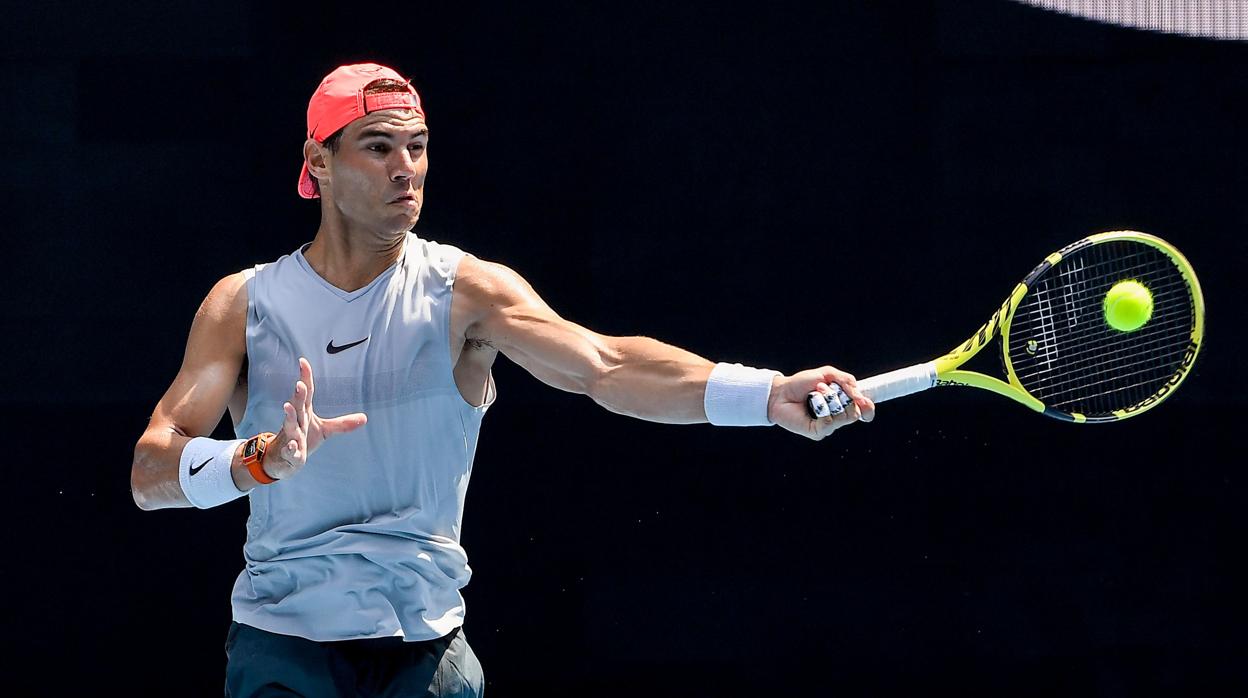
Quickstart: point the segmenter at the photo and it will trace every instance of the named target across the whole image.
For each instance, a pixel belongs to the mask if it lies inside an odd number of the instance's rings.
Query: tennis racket
[[[1116,231],[1090,235],[1048,256],[1012,292],[979,330],[958,347],[935,360],[858,381],[859,389],[877,404],[939,386],[968,386],[992,391],[1055,419],[1078,423],[1107,423],[1129,418],[1157,406],[1176,390],[1190,372],[1204,339],[1204,300],[1192,266],[1175,247],[1156,237],[1136,231]],[[1114,329],[1106,319],[1105,300],[1111,288],[1128,279],[1139,282],[1151,292],[1153,309],[1146,323],[1131,332]],[[829,396],[813,391],[808,397],[808,410],[813,419],[839,413],[851,401],[836,385]],[[960,368],[994,340],[998,338],[999,356],[1004,379]]]

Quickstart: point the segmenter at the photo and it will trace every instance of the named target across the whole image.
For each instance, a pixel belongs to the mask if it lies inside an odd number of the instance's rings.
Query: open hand
[[[333,418],[322,418],[313,411],[314,383],[310,363],[301,356],[299,362],[301,379],[297,381],[292,399],[283,405],[285,418],[281,429],[266,451],[263,466],[265,472],[275,479],[284,479],[296,473],[307,462],[307,457],[327,439],[334,435],[353,431],[366,423],[368,417],[363,413],[354,413]]]

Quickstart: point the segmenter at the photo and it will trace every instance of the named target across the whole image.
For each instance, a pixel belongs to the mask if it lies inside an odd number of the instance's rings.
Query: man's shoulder
[[[472,308],[474,317],[498,316],[505,315],[515,309],[545,305],[533,288],[517,271],[501,263],[465,255],[460,263],[454,289],[458,303],[462,301]]]
[[[461,289],[489,295],[505,292],[507,288],[523,280],[515,271],[503,264],[465,253],[459,261],[455,284],[457,292]]]
[[[232,327],[245,322],[248,302],[247,287],[248,270],[242,270],[224,276],[215,283],[203,301],[197,313],[198,319],[220,327]]]

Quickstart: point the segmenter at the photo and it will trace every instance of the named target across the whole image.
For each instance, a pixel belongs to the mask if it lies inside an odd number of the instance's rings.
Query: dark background
[[[474,568],[465,631],[485,668],[490,695],[775,695],[793,692],[1137,695],[1154,691],[1241,694],[1248,684],[1242,574],[1244,373],[1238,363],[1247,204],[1248,45],[1114,28],[998,0],[726,7],[562,3],[460,8],[421,4],[294,6],[144,1],[123,3],[5,3],[0,55],[0,196],[6,255],[0,388],[11,514],[0,538],[5,555],[4,684],[25,694],[220,695],[231,584],[241,567],[246,501],[210,510],[139,511],[128,492],[133,445],[178,368],[191,318],[208,289],[224,274],[288,253],[315,235],[320,208],[295,194],[307,99],[323,75],[341,63],[377,60],[411,76],[424,98],[432,133],[425,211],[416,232],[513,266],[564,316],[604,333],[650,335],[713,358],[792,371],[829,362],[863,376],[928,359],[961,341],[1042,256],[1087,233],[1131,227],[1164,236],[1184,251],[1200,274],[1208,302],[1208,341],[1192,376],[1163,408],[1116,426],[1063,425],[977,391],[938,391],[882,406],[877,419],[816,444],[776,429],[657,425],[611,415],[583,397],[550,390],[504,359],[495,369],[501,396],[484,423],[462,535]]]

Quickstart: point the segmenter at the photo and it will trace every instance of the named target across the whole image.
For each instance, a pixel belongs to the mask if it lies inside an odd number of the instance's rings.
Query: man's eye
[[[419,143],[415,143],[411,145],[410,144],[409,149],[419,152],[424,149],[424,144]]]
[[[383,152],[386,150],[386,146],[381,144],[375,144],[368,147],[368,149],[377,152]]]

